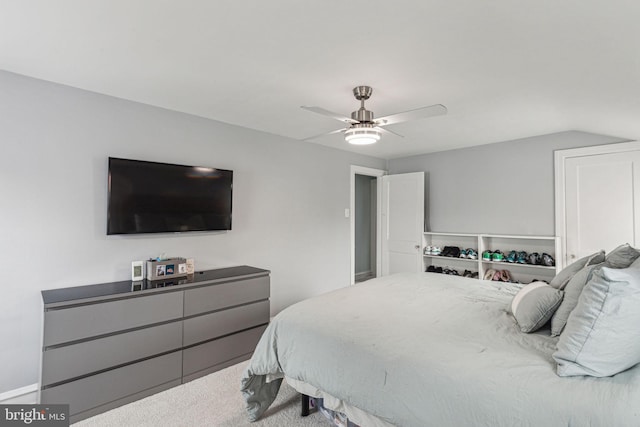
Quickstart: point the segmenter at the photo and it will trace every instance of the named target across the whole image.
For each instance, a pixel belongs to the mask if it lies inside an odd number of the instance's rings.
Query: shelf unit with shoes
[[[464,271],[477,274],[478,279],[511,281],[523,283],[529,283],[537,280],[550,281],[560,269],[554,260],[559,259],[561,249],[558,237],[551,236],[445,233],[431,232],[423,232],[423,271],[432,271],[440,267],[443,271],[447,268],[458,270],[459,275],[464,275]],[[462,258],[442,255],[445,247],[454,247],[461,251],[470,248],[477,252],[477,259]],[[440,255],[435,255],[433,250],[434,246],[440,250]],[[489,253],[489,260],[485,257]]]
[[[479,236],[479,250],[480,276],[484,278],[491,275],[491,270],[496,271],[508,270],[514,282],[528,283],[538,280],[549,282],[558,272],[559,268],[555,260],[559,258],[560,250],[559,238],[554,236],[499,235],[485,234]],[[486,252],[494,253],[499,252],[504,258],[500,261],[494,259],[488,260],[482,255]],[[515,251],[516,257],[511,256]],[[534,264],[530,261],[537,262]]]
[[[479,275],[478,254],[478,235],[473,234],[423,232],[423,270],[427,271],[431,265],[431,270],[439,268],[454,270],[462,277],[467,272],[475,276]],[[454,254],[447,254],[445,250],[448,247],[458,248],[460,252],[455,256],[451,256]],[[466,257],[466,251],[471,248],[475,253],[475,259]],[[433,251],[428,248],[439,248],[440,255],[436,255]],[[460,257],[462,251],[465,251],[464,257]]]

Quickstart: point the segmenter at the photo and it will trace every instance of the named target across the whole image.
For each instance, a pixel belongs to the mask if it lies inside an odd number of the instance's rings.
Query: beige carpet
[[[305,418],[300,417],[300,395],[284,381],[276,400],[259,421],[248,423],[244,409],[244,402],[239,390],[241,373],[248,362],[238,364],[182,385],[73,424],[77,427],[146,427],[182,427],[219,426],[232,427],[241,426],[264,427],[304,426],[313,427],[327,427],[331,424],[320,413],[316,412]]]

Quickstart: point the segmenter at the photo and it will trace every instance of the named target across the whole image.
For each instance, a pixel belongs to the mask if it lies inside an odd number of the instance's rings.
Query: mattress
[[[609,378],[576,377],[562,378],[557,376],[551,355],[555,350],[557,340],[545,329],[533,334],[522,334],[508,311],[509,302],[522,285],[478,280],[432,273],[405,273],[374,279],[297,303],[279,313],[264,333],[242,378],[242,390],[250,420],[258,419],[275,398],[283,377],[318,390],[346,404],[344,412],[357,424],[367,425],[367,420],[358,416],[358,411],[371,415],[386,425],[409,426],[583,426],[640,426],[640,368],[636,367]]]

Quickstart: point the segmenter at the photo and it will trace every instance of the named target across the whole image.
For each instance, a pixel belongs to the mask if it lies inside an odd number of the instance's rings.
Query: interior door
[[[424,230],[424,172],[382,176],[382,276],[400,272],[417,272],[422,270],[422,254],[421,250],[422,234]]]
[[[640,240],[640,151],[626,151],[622,152],[579,156],[566,158],[564,162],[565,178],[565,219],[566,238],[565,247],[565,265],[602,248],[608,252],[620,244],[627,243],[637,247]]]

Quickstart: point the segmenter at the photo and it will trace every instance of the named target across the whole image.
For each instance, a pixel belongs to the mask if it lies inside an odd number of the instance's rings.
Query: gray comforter
[[[277,394],[282,379],[267,382],[267,378],[285,376],[311,385],[388,423],[399,426],[631,426],[640,426],[640,366],[609,378],[576,377],[562,378],[556,375],[553,357],[557,339],[550,337],[548,329],[534,334],[521,334],[508,310],[510,300],[521,285],[482,281],[433,273],[389,275],[332,292],[295,304],[278,314],[263,335],[242,378],[242,390],[250,420],[255,420],[267,409]]]

